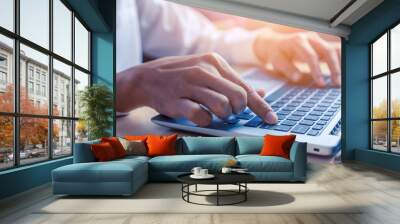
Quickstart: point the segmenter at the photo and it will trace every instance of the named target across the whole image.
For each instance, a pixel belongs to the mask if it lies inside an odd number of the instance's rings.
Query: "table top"
[[[246,183],[251,182],[255,180],[254,176],[248,173],[229,173],[225,174],[219,173],[212,174],[216,177],[209,179],[194,179],[190,177],[191,173],[187,173],[187,174],[178,175],[177,180],[183,183],[190,184],[227,184]]]

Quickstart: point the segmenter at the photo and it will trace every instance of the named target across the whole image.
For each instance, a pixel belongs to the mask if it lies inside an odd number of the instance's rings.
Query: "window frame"
[[[369,48],[369,111],[369,140],[370,150],[390,153],[395,154],[400,154],[400,152],[392,152],[392,138],[391,134],[392,128],[392,121],[400,121],[400,117],[393,117],[392,114],[391,82],[392,76],[400,72],[400,67],[395,68],[391,69],[391,32],[395,27],[400,26],[400,21],[398,21],[392,25],[368,44]],[[387,114],[385,118],[373,118],[373,81],[382,77],[386,77],[387,95],[387,104],[386,106]],[[374,75],[373,72],[373,44],[378,40],[386,34],[387,36],[387,64],[386,71],[382,73]],[[386,127],[387,125],[386,151],[381,150],[374,148],[373,123],[377,121],[387,122]]]
[[[71,67],[71,90],[72,94],[71,105],[74,105],[76,96],[74,85],[75,79],[75,69],[87,74],[89,78],[88,86],[91,86],[93,80],[91,71],[92,59],[91,55],[92,43],[91,44],[92,31],[80,16],[72,8],[65,0],[59,0],[67,9],[71,11],[71,16],[70,20],[72,29],[71,32],[71,58],[68,59],[54,52],[53,43],[53,20],[54,22],[53,13],[53,0],[48,0],[49,8],[49,45],[48,49],[27,39],[20,35],[20,0],[14,0],[13,3],[14,16],[13,21],[14,30],[12,31],[0,26],[0,35],[7,37],[12,39],[14,45],[12,54],[13,60],[12,69],[11,69],[14,81],[13,106],[13,112],[4,112],[0,111],[0,116],[9,117],[13,118],[13,166],[0,168],[0,172],[21,167],[45,162],[50,160],[59,159],[72,156],[74,151],[75,135],[75,123],[80,119],[75,114],[75,108],[72,107],[70,116],[59,116],[53,115],[53,59],[65,64]],[[48,56],[48,84],[46,89],[47,93],[45,93],[48,98],[48,111],[46,115],[21,113],[20,108],[20,63],[20,45],[22,44]],[[47,147],[48,157],[40,161],[31,163],[21,164],[20,153],[20,119],[25,117],[28,118],[42,118],[47,119],[48,125]],[[71,141],[71,153],[67,155],[57,156],[52,155],[54,151],[53,140],[53,121],[62,120],[70,121],[72,126]],[[88,57],[89,65],[87,70],[75,63],[75,18],[81,23],[88,32]],[[33,82],[36,83],[36,70],[33,70]],[[27,81],[30,80],[30,74],[26,73]],[[41,83],[41,79],[38,79],[39,83]],[[29,67],[27,67],[27,73]]]

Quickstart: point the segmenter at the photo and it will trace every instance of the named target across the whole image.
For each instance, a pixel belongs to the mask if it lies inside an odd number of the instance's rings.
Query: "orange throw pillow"
[[[113,148],[111,144],[107,142],[101,142],[103,143],[95,144],[91,145],[91,149],[97,161],[101,162],[113,160],[117,158],[117,157]]]
[[[177,134],[172,134],[174,135],[164,136],[148,136],[146,142],[147,142],[148,152],[148,156],[152,157],[166,155],[175,155],[176,153],[176,147]]]
[[[118,158],[125,157],[126,155],[126,151],[121,143],[117,137],[103,137],[101,140],[101,142],[107,142],[111,145],[114,150],[115,154],[117,157]]]
[[[265,156],[278,156],[283,157],[287,159],[290,159],[290,151],[291,147],[295,140],[296,136],[297,135],[287,135],[279,136],[269,135],[265,135],[264,138],[264,144],[262,149],[260,153],[260,155]]]

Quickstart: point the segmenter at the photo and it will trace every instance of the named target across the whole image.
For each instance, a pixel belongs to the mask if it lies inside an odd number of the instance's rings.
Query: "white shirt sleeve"
[[[255,33],[239,28],[235,28],[224,31],[219,30],[203,15],[197,11],[185,6],[173,3],[163,0],[137,0],[138,12],[142,44],[144,53],[152,57],[159,57],[184,55],[200,53],[215,52],[220,54],[229,62],[235,64],[257,64],[258,60],[253,51],[253,45],[255,38]]]

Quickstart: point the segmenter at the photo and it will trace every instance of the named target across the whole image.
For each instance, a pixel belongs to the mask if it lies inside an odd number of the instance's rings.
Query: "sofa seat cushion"
[[[249,155],[240,155],[236,156],[237,161],[238,159],[239,165],[243,168],[247,168],[249,172],[292,172],[293,170],[293,165],[292,161],[289,160],[282,157],[272,156]]]
[[[200,167],[208,169],[213,172],[218,171],[226,164],[228,160],[235,159],[232,155],[212,154],[204,154],[202,155],[185,155],[163,156],[155,157],[149,160],[149,170],[153,172],[157,171],[168,172],[190,172],[193,167]]]
[[[140,161],[146,162],[151,158],[146,156],[131,155],[120,159],[114,160],[114,162],[119,161],[124,161],[128,162],[137,160]]]
[[[142,172],[147,172],[147,165],[146,161],[138,159],[123,159],[119,160],[105,162],[100,162],[80,163],[72,164],[55,169],[52,173],[53,175],[53,181],[60,182],[131,182],[133,177],[134,176],[138,175]]]

